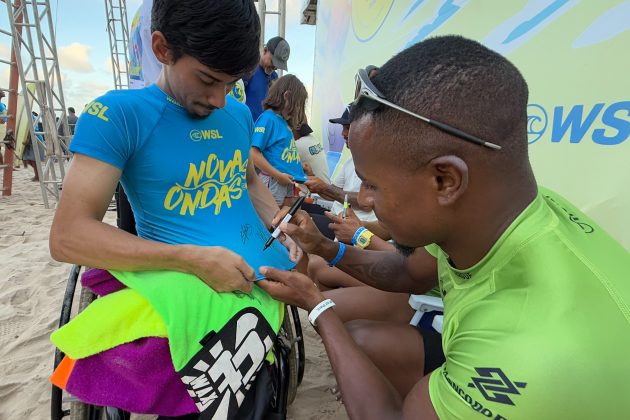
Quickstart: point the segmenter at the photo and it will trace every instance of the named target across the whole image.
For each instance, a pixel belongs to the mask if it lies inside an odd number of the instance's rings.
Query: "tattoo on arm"
[[[342,264],[341,267],[345,272],[367,284],[383,290],[396,291],[406,291],[409,287],[409,277],[406,271],[405,262],[405,257],[394,252],[390,252],[372,251],[376,254],[371,258],[364,258],[363,262]]]

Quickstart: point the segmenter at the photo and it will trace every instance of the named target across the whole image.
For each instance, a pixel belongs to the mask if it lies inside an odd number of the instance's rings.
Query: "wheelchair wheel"
[[[284,345],[288,347],[288,373],[289,379],[288,384],[287,405],[291,405],[296,396],[298,386],[301,381],[300,374],[300,353],[299,348],[302,340],[301,333],[301,329],[299,325],[299,318],[296,322],[293,311],[290,310],[289,306],[285,306],[285,314],[282,326],[279,335]]]
[[[99,408],[77,401],[70,402],[70,420],[96,420],[101,419],[101,411]],[[78,310],[79,314],[95,299],[95,295],[87,288],[82,288],[80,294]]]

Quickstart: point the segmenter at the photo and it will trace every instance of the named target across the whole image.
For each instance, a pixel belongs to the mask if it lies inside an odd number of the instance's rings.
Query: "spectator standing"
[[[255,122],[263,112],[263,102],[267,96],[271,84],[274,80],[278,79],[278,75],[275,70],[280,69],[286,71],[288,70],[287,62],[290,55],[290,47],[287,41],[281,37],[274,37],[269,40],[265,46],[257,68],[253,74],[248,78],[244,78],[243,81],[245,88],[246,103],[252,114],[253,119]]]
[[[281,205],[294,196],[294,181],[305,181],[306,177],[302,168],[302,163],[293,136],[292,130],[302,125],[306,120],[304,108],[307,96],[306,89],[300,80],[294,75],[286,75],[279,79],[271,88],[263,105],[265,109],[256,122],[252,141],[251,158],[263,181],[271,191],[277,204]]]

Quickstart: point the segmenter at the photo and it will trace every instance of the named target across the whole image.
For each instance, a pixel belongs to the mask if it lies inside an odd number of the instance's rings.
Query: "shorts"
[[[427,375],[445,363],[445,356],[443,352],[442,341],[442,335],[430,326],[435,315],[441,315],[443,312],[433,311],[424,314],[420,323],[415,328],[419,331],[423,338],[425,359],[424,362],[424,374]]]
[[[294,186],[293,184],[285,186],[278,183],[276,179],[265,173],[261,172],[260,171],[259,176],[263,182],[268,188],[271,192],[276,202],[281,207],[286,197],[294,197]]]

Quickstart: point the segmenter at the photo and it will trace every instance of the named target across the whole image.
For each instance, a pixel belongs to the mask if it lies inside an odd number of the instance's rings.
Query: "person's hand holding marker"
[[[329,224],[329,228],[335,233],[335,237],[341,242],[348,244],[353,244],[352,239],[356,232],[362,225],[361,220],[356,215],[351,207],[348,207],[345,218],[343,214],[337,215],[331,212],[325,212],[325,215],[333,222]]]
[[[302,210],[297,211],[289,223],[280,223],[289,211],[289,207],[283,207],[276,215],[272,221],[272,225],[277,226],[285,234],[291,237],[304,252],[318,254],[323,251],[327,242],[334,243],[322,235],[312,220],[309,214]]]
[[[271,236],[264,245],[263,252],[272,244],[275,239],[278,239],[289,251],[291,261],[297,262],[302,256],[303,252],[291,238],[283,234],[279,227],[276,227],[273,231]],[[283,216],[282,215],[281,223],[288,223],[300,208],[306,197],[300,197],[295,202]],[[277,226],[278,222],[277,220],[278,216],[277,214],[272,222],[272,226]]]

